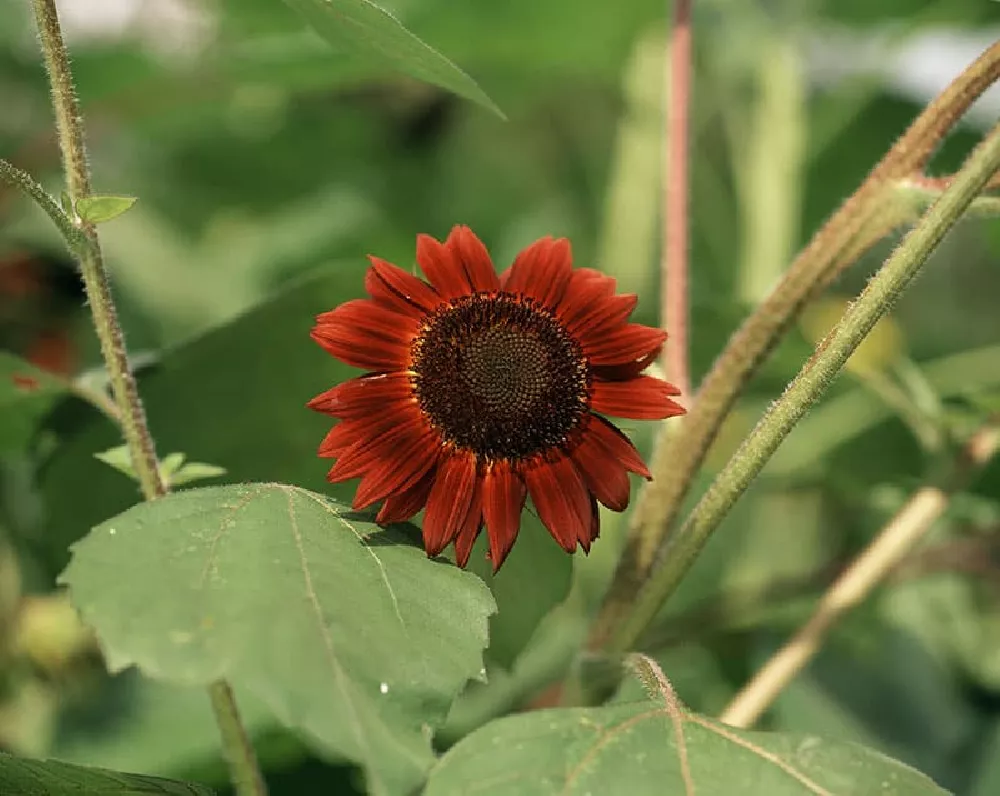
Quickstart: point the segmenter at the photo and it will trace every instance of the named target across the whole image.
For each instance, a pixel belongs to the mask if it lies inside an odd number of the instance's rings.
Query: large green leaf
[[[389,12],[369,0],[285,0],[295,9],[335,48],[363,56],[375,57],[414,77],[442,87],[480,104],[501,116],[501,111],[473,80],[453,63],[408,30]]]
[[[924,775],[881,754],[850,743],[797,735],[739,731],[683,709],[671,694],[663,700],[622,703],[599,708],[545,710],[504,718],[486,725],[457,744],[438,763],[430,777],[424,796],[450,796],[474,792],[482,796],[525,796],[627,793],[631,796],[674,794],[690,796],[941,796],[945,792]]]
[[[444,562],[429,562],[401,528],[383,530],[322,496],[294,487],[275,484],[249,484],[185,491],[135,507],[101,525],[76,545],[64,579],[85,620],[97,630],[109,667],[116,671],[134,664],[150,676],[183,685],[206,684],[223,677],[259,696],[283,723],[302,730],[321,747],[363,764],[373,793],[402,793],[418,784],[433,759],[427,728],[440,724],[459,689],[482,672],[488,617],[496,607],[483,581]]]
[[[142,775],[120,773],[102,769],[82,767],[52,760],[41,761],[19,758],[0,752],[0,792],[6,796],[113,796],[157,795],[162,796],[209,796],[213,791],[203,786]]]

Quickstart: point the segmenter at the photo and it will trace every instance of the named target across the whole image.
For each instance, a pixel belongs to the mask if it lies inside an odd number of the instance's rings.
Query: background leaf
[[[67,389],[64,381],[5,351],[0,351],[0,453],[8,452],[22,448],[29,440],[39,421]]]
[[[285,0],[300,13],[320,35],[336,48],[367,57],[374,56],[389,63],[395,68],[414,77],[444,88],[480,104],[502,117],[502,112],[472,79],[449,60],[409,31],[390,12],[368,0]]]
[[[43,761],[22,759],[0,752],[0,791],[6,796],[131,796],[210,796],[211,790],[203,786],[135,774],[127,774],[100,769],[83,767],[52,760]]]
[[[496,606],[480,579],[442,562],[429,562],[402,529],[380,530],[369,521],[314,493],[288,486],[255,484],[192,490],[140,505],[99,526],[76,546],[64,579],[85,620],[97,630],[109,667],[115,670],[134,664],[151,676],[184,685],[205,684],[223,677],[263,699],[282,723],[300,729],[322,748],[363,764],[372,793],[401,793],[417,785],[433,759],[428,729],[443,720],[452,700],[468,680],[480,676],[488,616]]]
[[[703,796],[847,796],[940,796],[946,792],[915,770],[856,744],[788,734],[737,731],[693,713],[649,701],[589,709],[553,709],[509,717],[492,722],[469,735],[446,754],[433,770],[424,796],[457,796],[473,792],[487,796],[528,796],[627,793],[633,796],[680,794]]]

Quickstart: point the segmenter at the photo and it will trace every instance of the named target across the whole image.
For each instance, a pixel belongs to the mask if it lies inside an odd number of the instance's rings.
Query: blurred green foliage
[[[64,17],[88,129],[96,191],[139,197],[135,207],[100,229],[131,346],[143,364],[141,386],[159,449],[224,467],[230,480],[277,480],[347,498],[349,489],[326,486],[315,449],[327,425],[302,405],[349,374],[307,339],[313,315],[361,293],[366,252],[410,268],[418,231],[443,237],[453,223],[470,223],[502,264],[543,233],[570,236],[577,264],[599,266],[641,297],[637,320],[657,323],[660,59],[667,9],[652,0],[612,6],[592,0],[399,0],[387,5],[408,28],[471,75],[509,120],[390,71],[385,64],[333,51],[279,0],[160,1],[115,15],[82,1],[65,4]],[[852,370],[801,426],[709,545],[665,615],[654,653],[690,707],[715,713],[809,610],[837,567],[855,553],[950,450],[948,439],[978,421],[1000,393],[999,229],[996,222],[969,222],[954,232],[893,314],[893,350],[876,355],[879,375]],[[933,34],[986,42],[1000,27],[1000,6],[981,0],[703,0],[695,5],[696,66],[692,134],[692,354],[694,375],[704,374],[760,288],[746,241],[761,236],[791,254],[856,185],[921,107],[890,78],[894,49]],[[957,794],[995,794],[1000,750],[1000,464],[994,463],[958,501],[921,555],[925,566],[902,572],[836,631],[817,662],[778,701],[765,726],[861,742],[912,764]],[[30,643],[13,657],[0,627],[0,746],[19,753],[226,785],[205,697],[145,681],[134,673],[106,678],[92,647],[46,668]],[[61,388],[47,386],[37,403],[25,404],[21,393],[0,393],[0,553],[11,550],[26,594],[49,595],[72,541],[137,499],[133,483],[92,457],[119,442],[111,423],[78,397],[55,403]],[[602,537],[588,559],[576,557],[575,587],[566,603],[570,563],[526,516],[525,534],[495,585],[499,608],[488,685],[473,684],[455,706],[444,742],[533,699],[564,667],[612,570],[627,519],[604,515]],[[46,84],[24,1],[0,0],[0,153],[59,193],[59,165]],[[321,758],[275,726],[252,701],[247,709],[274,794],[353,793],[362,787],[353,769]],[[790,333],[732,415],[708,468],[717,467],[812,350],[813,325]],[[765,58],[779,42],[798,58],[800,93],[775,100],[804,143],[794,163],[761,109]],[[56,232],[26,200],[0,191],[0,250],[58,251]],[[849,42],[876,47],[875,70],[833,81],[818,65],[822,41],[843,42],[842,67],[856,58]],[[983,129],[969,123],[948,139],[933,166],[937,174],[952,172]],[[835,286],[843,298],[857,292],[889,242]],[[784,182],[761,184],[750,157],[792,172]],[[85,333],[75,336],[86,367],[97,366],[96,344]],[[646,454],[653,429],[638,423],[627,429]],[[965,64],[961,59],[939,66],[942,84]],[[921,423],[940,430],[940,447],[918,432]]]

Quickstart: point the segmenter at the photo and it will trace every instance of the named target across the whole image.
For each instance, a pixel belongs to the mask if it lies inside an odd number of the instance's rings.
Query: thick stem
[[[826,390],[856,348],[922,268],[926,260],[1000,166],[1000,128],[998,124],[971,155],[950,186],[902,242],[835,327],[779,399],[775,402],[728,462],[681,528],[668,538],[662,565],[655,571],[624,620],[614,628],[605,650],[618,655],[632,648],[682,579],[709,537],[795,425]]]
[[[81,273],[125,440],[145,498],[151,501],[167,492],[160,475],[154,444],[127,356],[96,229],[76,216],[72,221],[90,243],[80,251]],[[61,153],[66,174],[68,193],[73,206],[91,193],[83,126],[66,49],[54,0],[32,0],[41,47],[49,77]],[[251,744],[241,721],[232,691],[225,682],[217,682],[208,689],[221,733],[224,751],[230,764],[233,781],[240,796],[266,796],[267,791]]]
[[[656,443],[651,468],[654,480],[641,492],[631,522],[626,547],[606,598],[593,624],[587,646],[591,651],[601,649],[634,601],[657,561],[663,561],[674,521],[696,475],[724,419],[739,394],[809,299],[821,291],[861,254],[860,235],[867,246],[878,238],[865,234],[885,211],[885,192],[894,190],[894,181],[908,177],[924,167],[939,142],[975,100],[1000,77],[1000,42],[991,46],[922,112],[857,190],[826,223],[794,260],[780,283],[732,337],[700,387],[689,413],[675,435],[671,424],[664,424]],[[888,219],[889,230],[897,223],[894,218]],[[886,225],[878,225],[884,235]]]
[[[917,491],[827,591],[809,619],[733,699],[722,714],[720,720],[733,726],[747,728],[753,725],[787,686],[818,652],[832,627],[850,610],[864,601],[877,585],[883,582],[922,539],[947,508],[951,495],[968,481],[970,475],[992,458],[1000,444],[1000,428],[988,425],[972,436],[947,480],[942,485],[927,485]]]
[[[673,0],[674,14],[669,47],[668,71],[664,83],[666,92],[664,169],[663,173],[664,221],[662,226],[661,321],[669,334],[665,351],[665,368],[668,377],[680,390],[683,395],[690,396],[691,386],[688,340],[689,313],[688,276],[689,269],[688,210],[689,107],[690,103],[692,34],[691,29],[691,0]]]

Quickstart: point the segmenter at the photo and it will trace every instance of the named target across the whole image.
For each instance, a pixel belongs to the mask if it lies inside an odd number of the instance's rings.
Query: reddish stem
[[[670,37],[670,56],[665,77],[666,97],[665,124],[666,150],[664,154],[663,183],[664,213],[661,274],[661,317],[669,336],[664,350],[667,375],[686,397],[691,395],[691,384],[688,359],[688,146],[692,38],[691,33],[691,0],[674,0],[673,19]]]

